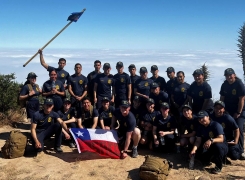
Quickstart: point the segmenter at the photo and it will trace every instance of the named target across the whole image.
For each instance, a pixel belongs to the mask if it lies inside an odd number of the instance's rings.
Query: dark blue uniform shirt
[[[31,96],[28,97],[28,101],[37,101],[39,100],[38,97],[40,95],[39,88],[35,83],[32,87],[33,91],[34,89],[35,94]],[[22,87],[20,94],[22,96],[29,94],[29,92],[30,90],[28,85],[26,83],[26,85]]]
[[[121,109],[116,109],[113,114],[119,122],[120,126],[118,130],[121,133],[132,132],[136,126],[136,120],[132,112],[128,112],[130,113],[126,116],[123,116],[120,110]]]
[[[87,78],[83,75],[82,74],[79,76],[78,76],[75,74],[73,74],[73,75],[69,77],[68,84],[69,85],[71,85],[73,93],[77,96],[82,96],[82,94],[83,94],[85,90],[85,86],[86,86],[88,82]]]
[[[142,119],[145,123],[146,122],[153,124],[157,115],[161,114],[160,113],[159,111],[153,111],[151,114],[148,110],[143,116]]]
[[[225,97],[224,102],[226,107],[225,108],[228,113],[232,116],[237,112],[238,107],[239,97],[244,96],[245,94],[245,90],[244,85],[241,80],[237,79],[236,80],[233,84],[229,84],[228,81],[224,81],[224,82],[221,87],[220,94],[220,95]],[[245,105],[243,108],[243,112],[245,109]]]
[[[112,92],[111,94],[111,89],[114,84],[114,82],[113,75],[108,75],[108,76],[103,73],[104,74],[98,74],[95,80],[95,83],[97,83],[97,96],[106,97],[111,98],[112,94],[111,96]]]
[[[157,95],[155,95],[155,94],[151,92],[149,98],[152,98],[153,99],[155,103],[155,108],[153,109],[157,110],[160,110],[160,104],[164,102],[169,103],[169,98],[167,93],[163,91],[159,91],[161,92]]]
[[[127,98],[128,94],[128,85],[131,84],[131,80],[128,74],[124,72],[121,74],[118,73],[113,76],[114,82],[115,92],[116,96],[126,95]]]
[[[156,78],[152,76],[150,79],[154,80],[152,81],[158,84],[160,88],[160,90],[165,91],[167,91],[167,84],[164,78],[160,76],[159,76]]]
[[[143,79],[139,78],[141,79],[136,80],[135,84],[135,88],[136,88],[138,93],[148,96],[150,95],[150,92],[153,81],[152,80],[148,78],[147,79]]]
[[[197,117],[194,115],[193,115],[192,119],[189,120],[184,116],[182,114],[181,119],[181,124],[183,128],[184,126],[184,130],[187,130],[188,132],[188,134],[193,132],[194,131],[196,132],[197,131],[200,124]]]
[[[134,95],[134,88],[136,88],[135,83],[137,79],[140,79],[140,76],[136,75],[134,76],[130,76],[131,81],[132,85],[132,95]]]
[[[46,130],[48,127],[56,122],[57,122],[57,118],[59,118],[59,116],[56,112],[52,111],[51,110],[50,114],[45,114],[43,110],[35,112],[32,119],[32,123],[37,124],[36,130],[38,131],[42,130]]]
[[[227,114],[222,114],[224,115],[220,117],[216,117],[214,113],[210,115],[210,117],[212,120],[217,122],[221,124],[223,128],[225,136],[228,141],[234,140],[233,131],[239,128],[238,127],[238,126],[234,119],[229,115]]]
[[[158,114],[160,115],[157,115],[154,121],[153,126],[156,126],[157,128],[157,132],[162,131],[171,131],[175,129],[176,127],[176,123],[174,117],[169,115],[165,120],[162,115],[163,114]]]
[[[167,92],[170,96],[171,95],[176,85],[178,84],[177,77],[174,78],[167,81]]]
[[[139,125],[139,121],[142,120],[142,112],[143,114],[141,106],[136,109],[132,106],[130,110],[132,112],[135,117],[136,121],[136,125]]]
[[[172,93],[174,97],[174,102],[181,107],[183,105],[187,98],[187,94],[190,87],[191,86],[187,83],[185,82],[181,84],[178,83],[178,85],[177,83]]]
[[[92,113],[91,114],[89,109],[89,111],[86,111],[81,108],[77,111],[77,117],[82,119],[82,125],[86,128],[91,128],[94,122],[93,119],[94,117],[98,117],[99,115],[98,111],[97,109],[93,107]]]
[[[99,112],[99,120],[103,120],[104,122],[104,126],[110,126],[111,124],[112,116],[115,110],[116,109],[112,106],[109,106],[109,109],[108,110],[104,110],[103,107],[100,108],[98,112]]]
[[[101,74],[101,72],[98,73],[94,71],[90,72],[87,76],[88,84],[88,94],[93,97],[94,83],[96,78],[98,74]]]
[[[197,138],[198,137],[201,137],[203,141],[204,142],[205,142],[210,139],[213,138],[215,138],[219,136],[220,135],[224,135],[224,131],[223,130],[222,126],[217,122],[213,121],[211,121],[209,125],[206,128],[204,125],[200,125],[196,133]],[[225,136],[224,136],[224,140],[225,140]]]
[[[53,70],[56,70],[57,74],[57,80],[61,81],[64,85],[66,81],[68,81],[69,76],[70,76],[68,72],[63,69],[55,68],[51,66],[48,66],[47,71],[49,71],[49,72]]]
[[[46,93],[51,91],[52,89],[52,82],[53,81],[50,80],[46,81],[43,85],[43,87],[42,92],[46,92]],[[61,81],[57,80],[56,82],[55,80],[56,90],[60,92],[64,92],[65,91],[64,86]],[[48,96],[45,97],[48,98],[53,98],[51,99],[55,98],[59,98],[62,99],[63,97],[63,96],[56,94],[52,94]]]
[[[58,111],[59,112],[57,112],[60,117],[63,121],[66,121],[72,118],[73,117],[75,117],[75,110],[72,106],[67,112],[64,112],[63,109]]]
[[[197,113],[198,112],[201,110],[205,99],[209,99],[212,98],[212,91],[210,86],[207,82],[203,82],[202,84],[198,86],[196,82],[193,82],[190,87],[188,93],[188,95],[192,98],[193,102],[192,108],[193,106],[193,112]]]

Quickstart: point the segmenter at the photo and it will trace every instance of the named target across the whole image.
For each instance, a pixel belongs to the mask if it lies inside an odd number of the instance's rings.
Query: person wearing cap
[[[172,67],[168,67],[166,71],[167,73],[167,75],[169,79],[167,82],[167,88],[166,90],[169,96],[171,96],[172,92],[174,89],[174,88],[178,82],[177,81],[177,77],[175,77],[175,69]]]
[[[115,99],[115,107],[118,108],[122,100],[128,100],[131,104],[131,93],[132,91],[131,80],[128,74],[124,72],[123,73],[124,66],[123,68],[123,63],[119,61],[116,65],[116,70],[117,68],[118,73],[113,76],[114,81],[113,88],[113,92]]]
[[[54,150],[57,152],[63,152],[61,148],[60,149],[61,144],[62,132],[62,128],[64,128],[68,133],[69,131],[66,125],[56,112],[53,111],[54,102],[51,98],[47,98],[44,102],[43,110],[42,110],[35,112],[32,118],[31,125],[31,134],[33,142],[33,146],[34,146],[36,151],[39,152],[43,151],[44,145],[44,140],[49,138],[53,135],[55,134],[55,139]]]
[[[94,62],[94,69],[95,67],[94,71],[90,72],[87,76],[88,82],[87,88],[88,86],[88,98],[89,96],[91,100],[91,104],[94,105],[94,92],[93,94],[94,88],[94,83],[96,78],[98,74],[101,74],[100,70],[101,66],[101,61],[97,60],[95,61]]]
[[[78,109],[77,114],[78,127],[81,128],[87,128],[96,129],[98,124],[98,120],[99,114],[97,109],[91,105],[91,102],[89,97],[84,97],[82,101],[82,107]]]
[[[159,86],[161,91],[167,91],[167,86],[166,82],[164,78],[158,75],[159,71],[157,65],[153,65],[152,67],[151,65],[151,69],[152,77],[150,79],[154,80],[152,81],[158,84]]]
[[[108,97],[103,97],[102,100],[102,107],[98,110],[99,114],[99,118],[100,126],[103,130],[104,129],[110,130],[111,120],[112,122],[112,116],[115,110],[115,108],[114,107],[110,105],[110,101]]]
[[[138,96],[134,96],[134,99],[132,104],[131,105],[130,111],[133,113],[136,119],[136,123],[137,127],[139,127],[141,131],[142,129],[141,130],[140,123],[141,118],[142,120],[142,116],[143,110],[142,112],[140,97]]]
[[[181,108],[182,116],[180,117],[181,123],[179,128],[178,131],[180,134],[180,145],[181,147],[185,147],[188,146],[188,149],[191,150],[192,150],[193,147],[192,147],[195,141],[196,132],[197,132],[199,126],[199,122],[197,116],[192,113],[192,109],[191,106],[187,105],[183,105]]]
[[[225,106],[226,112],[227,112],[234,118],[239,128],[240,132],[240,137],[238,143],[238,144],[242,150],[242,154],[241,159],[245,159],[244,146],[244,134],[243,136],[244,128],[243,130],[245,119],[245,109],[244,105],[245,93],[245,88],[243,83],[242,80],[237,77],[234,70],[231,68],[229,68],[224,71],[224,75],[226,79],[221,86],[220,93],[220,100],[224,102],[226,107]]]
[[[176,125],[174,117],[169,115],[169,104],[165,102],[164,101],[161,105],[161,110],[160,108],[161,114],[157,115],[153,123],[153,132],[152,130],[153,135],[153,139],[155,148],[157,149],[159,148],[165,152],[170,152],[174,150],[175,144],[175,139],[174,134],[176,127]]]
[[[161,103],[166,102],[168,103],[169,102],[169,98],[167,93],[161,90],[160,89],[159,84],[155,82],[153,82],[151,88],[151,92],[149,96],[151,98],[155,101],[155,105],[154,109],[157,111],[160,111],[160,107]]]
[[[135,84],[136,80],[140,78],[141,77],[137,75],[136,72],[136,66],[134,64],[130,64],[128,68],[129,74],[130,72],[130,77],[132,86],[131,101],[132,102],[133,102],[135,94],[134,93]]]
[[[37,75],[33,72],[30,72],[27,77],[27,80],[22,88],[20,92],[19,99],[20,100],[27,100],[26,102],[26,106],[27,118],[32,118],[33,114],[37,111],[39,111],[39,96],[42,92],[38,85],[36,83],[36,79]]]
[[[151,150],[152,148],[152,127],[155,119],[157,115],[161,114],[160,113],[159,111],[155,111],[154,106],[155,108],[155,103],[153,99],[149,98],[147,101],[146,106],[147,111],[143,114],[142,119],[140,123],[140,126],[142,130],[142,134],[140,142],[142,144],[149,144]]]
[[[232,160],[236,160],[241,158],[242,150],[240,146],[238,144],[240,133],[239,128],[233,117],[232,118],[229,114],[225,113],[225,106],[224,102],[219,100],[214,103],[214,113],[210,115],[210,118],[215,121],[221,124],[223,128],[227,143],[228,143],[228,152],[227,156],[231,158]]]
[[[141,67],[140,70],[140,79],[136,80],[135,85],[134,91],[135,95],[140,96],[142,100],[142,105],[145,107],[146,102],[149,97],[151,88],[153,81],[147,77],[148,72],[146,67]]]
[[[98,74],[96,77],[94,84],[94,103],[96,103],[97,110],[98,109],[102,107],[102,99],[103,97],[107,97],[109,98],[111,103],[114,103],[114,95],[112,92],[112,88],[114,84],[114,81],[113,76],[111,73],[110,75],[111,67],[109,63],[105,63],[103,66],[104,73]]]
[[[75,74],[74,74],[69,77],[68,84],[68,89],[71,96],[71,102],[73,107],[79,108],[81,105],[81,101],[87,94],[87,85],[88,81],[86,77],[85,76],[81,74],[82,69],[82,65],[80,63],[76,63],[74,68],[75,72]]]
[[[42,66],[50,72],[50,71],[55,70],[57,73],[57,80],[61,81],[65,88],[66,88],[66,85],[65,84],[68,80],[69,76],[70,76],[68,72],[64,70],[64,68],[66,65],[66,59],[62,58],[59,59],[58,64],[59,65],[58,68],[53,67],[48,65],[45,61],[43,57],[42,51],[40,48],[38,52],[40,55],[40,62]]]
[[[54,110],[55,112],[59,111],[62,107],[63,103],[63,99],[65,95],[65,90],[63,85],[61,81],[57,80],[57,74],[56,70],[53,70],[49,72],[50,79],[43,84],[42,95],[46,97],[47,98],[51,98],[54,102]]]
[[[178,82],[174,88],[171,95],[171,99],[173,103],[173,106],[176,110],[173,112],[178,112],[178,116],[181,111],[182,104],[183,105],[184,105],[187,98],[187,93],[190,87],[190,84],[186,83],[185,80],[185,75],[183,71],[179,71],[178,73],[177,71],[177,80]]]
[[[133,142],[132,155],[133,158],[136,158],[138,155],[137,147],[140,139],[141,138],[140,131],[136,126],[136,120],[132,112],[130,112],[130,105],[129,101],[125,100],[122,100],[120,105],[119,109],[116,109],[114,113],[112,118],[111,129],[115,129],[115,126],[118,119],[119,127],[117,130],[118,135],[119,139],[119,143],[121,143],[123,147],[122,146],[121,157],[122,159],[126,158],[131,140],[131,138]]]
[[[201,160],[204,164],[208,164],[212,161],[215,165],[215,168],[214,168],[210,171],[215,174],[219,174],[221,172],[222,168],[223,167],[222,162],[228,151],[228,148],[224,134],[224,132],[222,126],[217,122],[211,120],[207,112],[203,110],[202,110],[197,113],[197,117],[200,124],[200,125],[196,133],[196,139],[193,148],[190,153],[191,158],[194,154],[196,158],[197,157],[201,158]]]
[[[208,110],[211,109],[212,109],[213,104],[209,102],[212,102],[212,91],[210,85],[205,81],[204,80],[204,75],[202,70],[200,69],[198,69],[193,72],[194,81],[195,80],[190,86],[188,93],[187,92],[188,97],[185,103],[185,104],[189,104],[188,103],[192,106],[193,113],[197,113],[201,110],[205,110],[209,112],[213,110]]]
[[[65,98],[63,102],[63,108],[57,112],[60,117],[64,122],[67,126],[69,128],[75,128],[77,127],[76,122],[77,121],[75,115],[76,113],[74,108],[72,107],[71,106],[71,100],[69,98]],[[75,146],[74,141],[75,140],[71,139],[70,133],[69,133],[64,129],[62,127],[62,139],[69,139],[69,144],[70,148],[74,148]]]

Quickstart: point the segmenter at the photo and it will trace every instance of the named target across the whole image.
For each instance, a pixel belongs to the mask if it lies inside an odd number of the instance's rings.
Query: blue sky
[[[40,48],[63,27],[67,24],[67,18],[71,12],[81,11],[84,7],[87,9],[78,22],[73,24],[58,37],[53,43],[48,46],[50,48],[95,48],[134,49],[173,49],[177,50],[190,49],[200,50],[209,49],[236,49],[236,42],[238,30],[245,20],[245,1],[241,0],[174,0],[103,0],[75,0],[71,1],[65,0],[26,0],[22,1],[14,0],[0,0],[1,5],[0,16],[1,27],[0,36],[0,48],[6,47],[11,48]]]

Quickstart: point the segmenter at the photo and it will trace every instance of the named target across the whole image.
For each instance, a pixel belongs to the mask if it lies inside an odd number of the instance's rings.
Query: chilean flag
[[[80,153],[86,151],[98,153],[99,155],[107,158],[120,159],[120,152],[118,146],[118,137],[116,131],[112,130],[94,129],[89,129],[71,128],[70,131],[72,135],[76,142],[79,154]]]

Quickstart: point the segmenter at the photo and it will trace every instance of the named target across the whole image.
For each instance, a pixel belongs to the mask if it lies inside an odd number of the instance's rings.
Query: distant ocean
[[[74,74],[74,67],[75,63],[81,63],[83,67],[82,74],[86,76],[90,72],[94,70],[93,63],[96,60],[101,60],[102,65],[106,62],[110,63],[112,68],[111,74],[115,74],[117,72],[115,66],[118,61],[122,61],[124,64],[124,70],[127,74],[129,64],[136,64],[137,71],[143,66],[147,67],[148,71],[148,77],[151,77],[150,68],[153,65],[157,65],[159,69],[159,75],[164,77],[167,82],[168,79],[166,73],[167,67],[171,66],[175,68],[176,73],[179,71],[184,71],[185,75],[185,79],[187,83],[191,84],[193,80],[192,74],[194,70],[201,67],[205,62],[211,72],[211,76],[209,83],[212,88],[212,92],[215,99],[219,98],[219,93],[220,87],[225,78],[223,77],[225,68],[233,68],[238,76],[243,80],[243,70],[241,61],[236,50],[219,50],[213,51],[191,50],[186,51],[172,50],[140,50],[126,49],[122,50],[118,49],[62,49],[50,49],[46,48],[43,52],[46,63],[54,67],[58,67],[58,59],[62,57],[67,60],[67,64],[65,68],[70,74]],[[18,82],[24,82],[28,73],[34,71],[37,75],[37,83],[41,86],[49,78],[48,73],[41,65],[39,59],[39,55],[24,68],[23,65],[29,58],[37,52],[37,49],[2,49],[0,51],[0,73],[3,74],[15,73]]]

